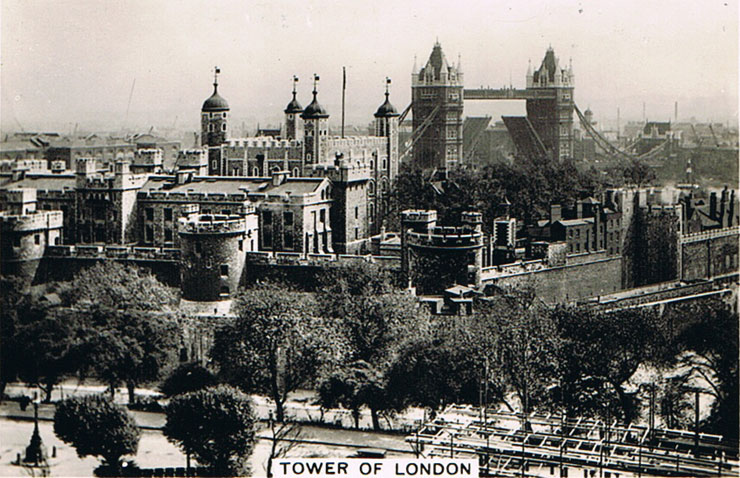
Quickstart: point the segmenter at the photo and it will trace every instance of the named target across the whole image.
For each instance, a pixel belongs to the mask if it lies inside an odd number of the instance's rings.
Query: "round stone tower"
[[[178,231],[181,243],[181,288],[184,299],[196,301],[213,301],[229,299],[235,294],[242,278],[245,262],[244,244],[246,237],[246,221],[242,216],[228,215],[194,214],[179,220]]]
[[[480,214],[475,212],[464,212],[462,219],[463,225],[459,227],[441,227],[436,225],[436,211],[402,211],[402,267],[406,273],[411,285],[417,289],[417,293],[423,295],[440,294],[447,288],[456,284],[476,287],[481,285],[482,250],[483,246],[482,220]]]

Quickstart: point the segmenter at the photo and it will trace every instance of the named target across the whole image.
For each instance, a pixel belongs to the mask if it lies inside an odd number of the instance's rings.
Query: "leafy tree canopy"
[[[255,444],[255,419],[253,401],[244,393],[230,386],[220,385],[219,386],[187,393],[174,397],[166,409],[167,420],[163,432],[168,440],[178,445],[187,453],[192,454],[199,464],[209,467],[220,476],[245,476],[248,470],[248,460]]]
[[[120,470],[121,458],[126,455],[135,455],[137,451],[140,433],[134,421],[123,408],[115,404],[107,396],[97,395],[68,398],[57,405],[54,418],[54,432],[63,441],[73,446],[76,450],[79,457],[94,456],[102,457],[105,464],[113,470]]]

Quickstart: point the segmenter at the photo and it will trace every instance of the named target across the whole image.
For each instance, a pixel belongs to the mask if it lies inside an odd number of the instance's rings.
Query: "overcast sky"
[[[523,88],[528,59],[537,67],[550,44],[564,65],[572,58],[576,81],[575,97],[582,110],[590,105],[597,119],[615,118],[618,106],[623,120],[641,118],[644,100],[649,119],[672,120],[675,100],[679,101],[679,118],[725,121],[738,117],[738,1],[454,1],[190,1],[52,1],[2,0],[1,122],[3,130],[58,128],[77,122],[83,125],[104,123],[112,128],[160,126],[197,127],[200,107],[211,91],[213,65],[221,67],[220,92],[230,103],[233,118],[242,118],[249,124],[278,122],[290,97],[292,74],[299,75],[299,99],[304,106],[310,101],[312,73],[321,75],[319,98],[337,125],[341,116],[341,66],[348,67],[347,119],[354,124],[365,124],[382,101],[384,77],[392,77],[392,101],[400,111],[410,102],[410,75],[416,54],[419,66],[425,63],[437,37],[451,62],[461,56],[466,87],[512,85]],[[522,102],[466,102],[466,115],[523,113]],[[126,114],[134,80],[128,122]]]

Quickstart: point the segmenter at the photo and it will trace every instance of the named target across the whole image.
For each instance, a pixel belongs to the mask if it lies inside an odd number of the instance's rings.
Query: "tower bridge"
[[[459,60],[457,65],[450,65],[444,54],[441,46],[437,41],[426,64],[412,73],[412,92],[413,132],[402,158],[413,150],[413,162],[423,169],[451,169],[463,161],[463,101],[468,100],[526,100],[526,117],[506,122],[517,149],[526,154],[535,151],[556,160],[572,157],[574,142],[573,126],[575,106],[573,98],[574,80],[572,65],[562,68],[552,48],[548,48],[539,68],[533,71],[530,64],[526,77],[526,88],[519,89],[511,87],[498,89],[485,88],[473,89],[464,89],[464,76]]]

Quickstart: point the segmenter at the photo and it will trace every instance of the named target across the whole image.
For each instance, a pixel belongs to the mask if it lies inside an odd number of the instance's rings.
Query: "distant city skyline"
[[[674,120],[674,102],[678,102],[678,120],[738,122],[738,2],[638,1],[469,2],[459,5],[441,1],[417,2],[204,2],[80,1],[56,2],[2,0],[1,124],[3,132],[23,129],[68,131],[77,122],[81,128],[111,130],[161,128],[197,130],[200,106],[212,91],[213,66],[221,67],[219,92],[230,102],[233,132],[245,127],[278,125],[290,96],[292,75],[299,75],[299,100],[304,106],[311,101],[311,75],[320,74],[319,99],[331,115],[330,125],[340,123],[342,67],[347,67],[347,124],[367,125],[383,99],[385,76],[392,77],[391,100],[400,112],[410,101],[410,76],[413,65],[423,66],[436,40],[440,42],[449,61],[456,63],[460,54],[466,87],[524,85],[528,61],[537,68],[550,44],[563,65],[572,59],[575,76],[575,100],[581,109],[592,108],[596,119],[613,123],[619,107],[622,123],[643,118],[643,102],[648,120]],[[524,102],[465,102],[465,116],[523,114]]]

